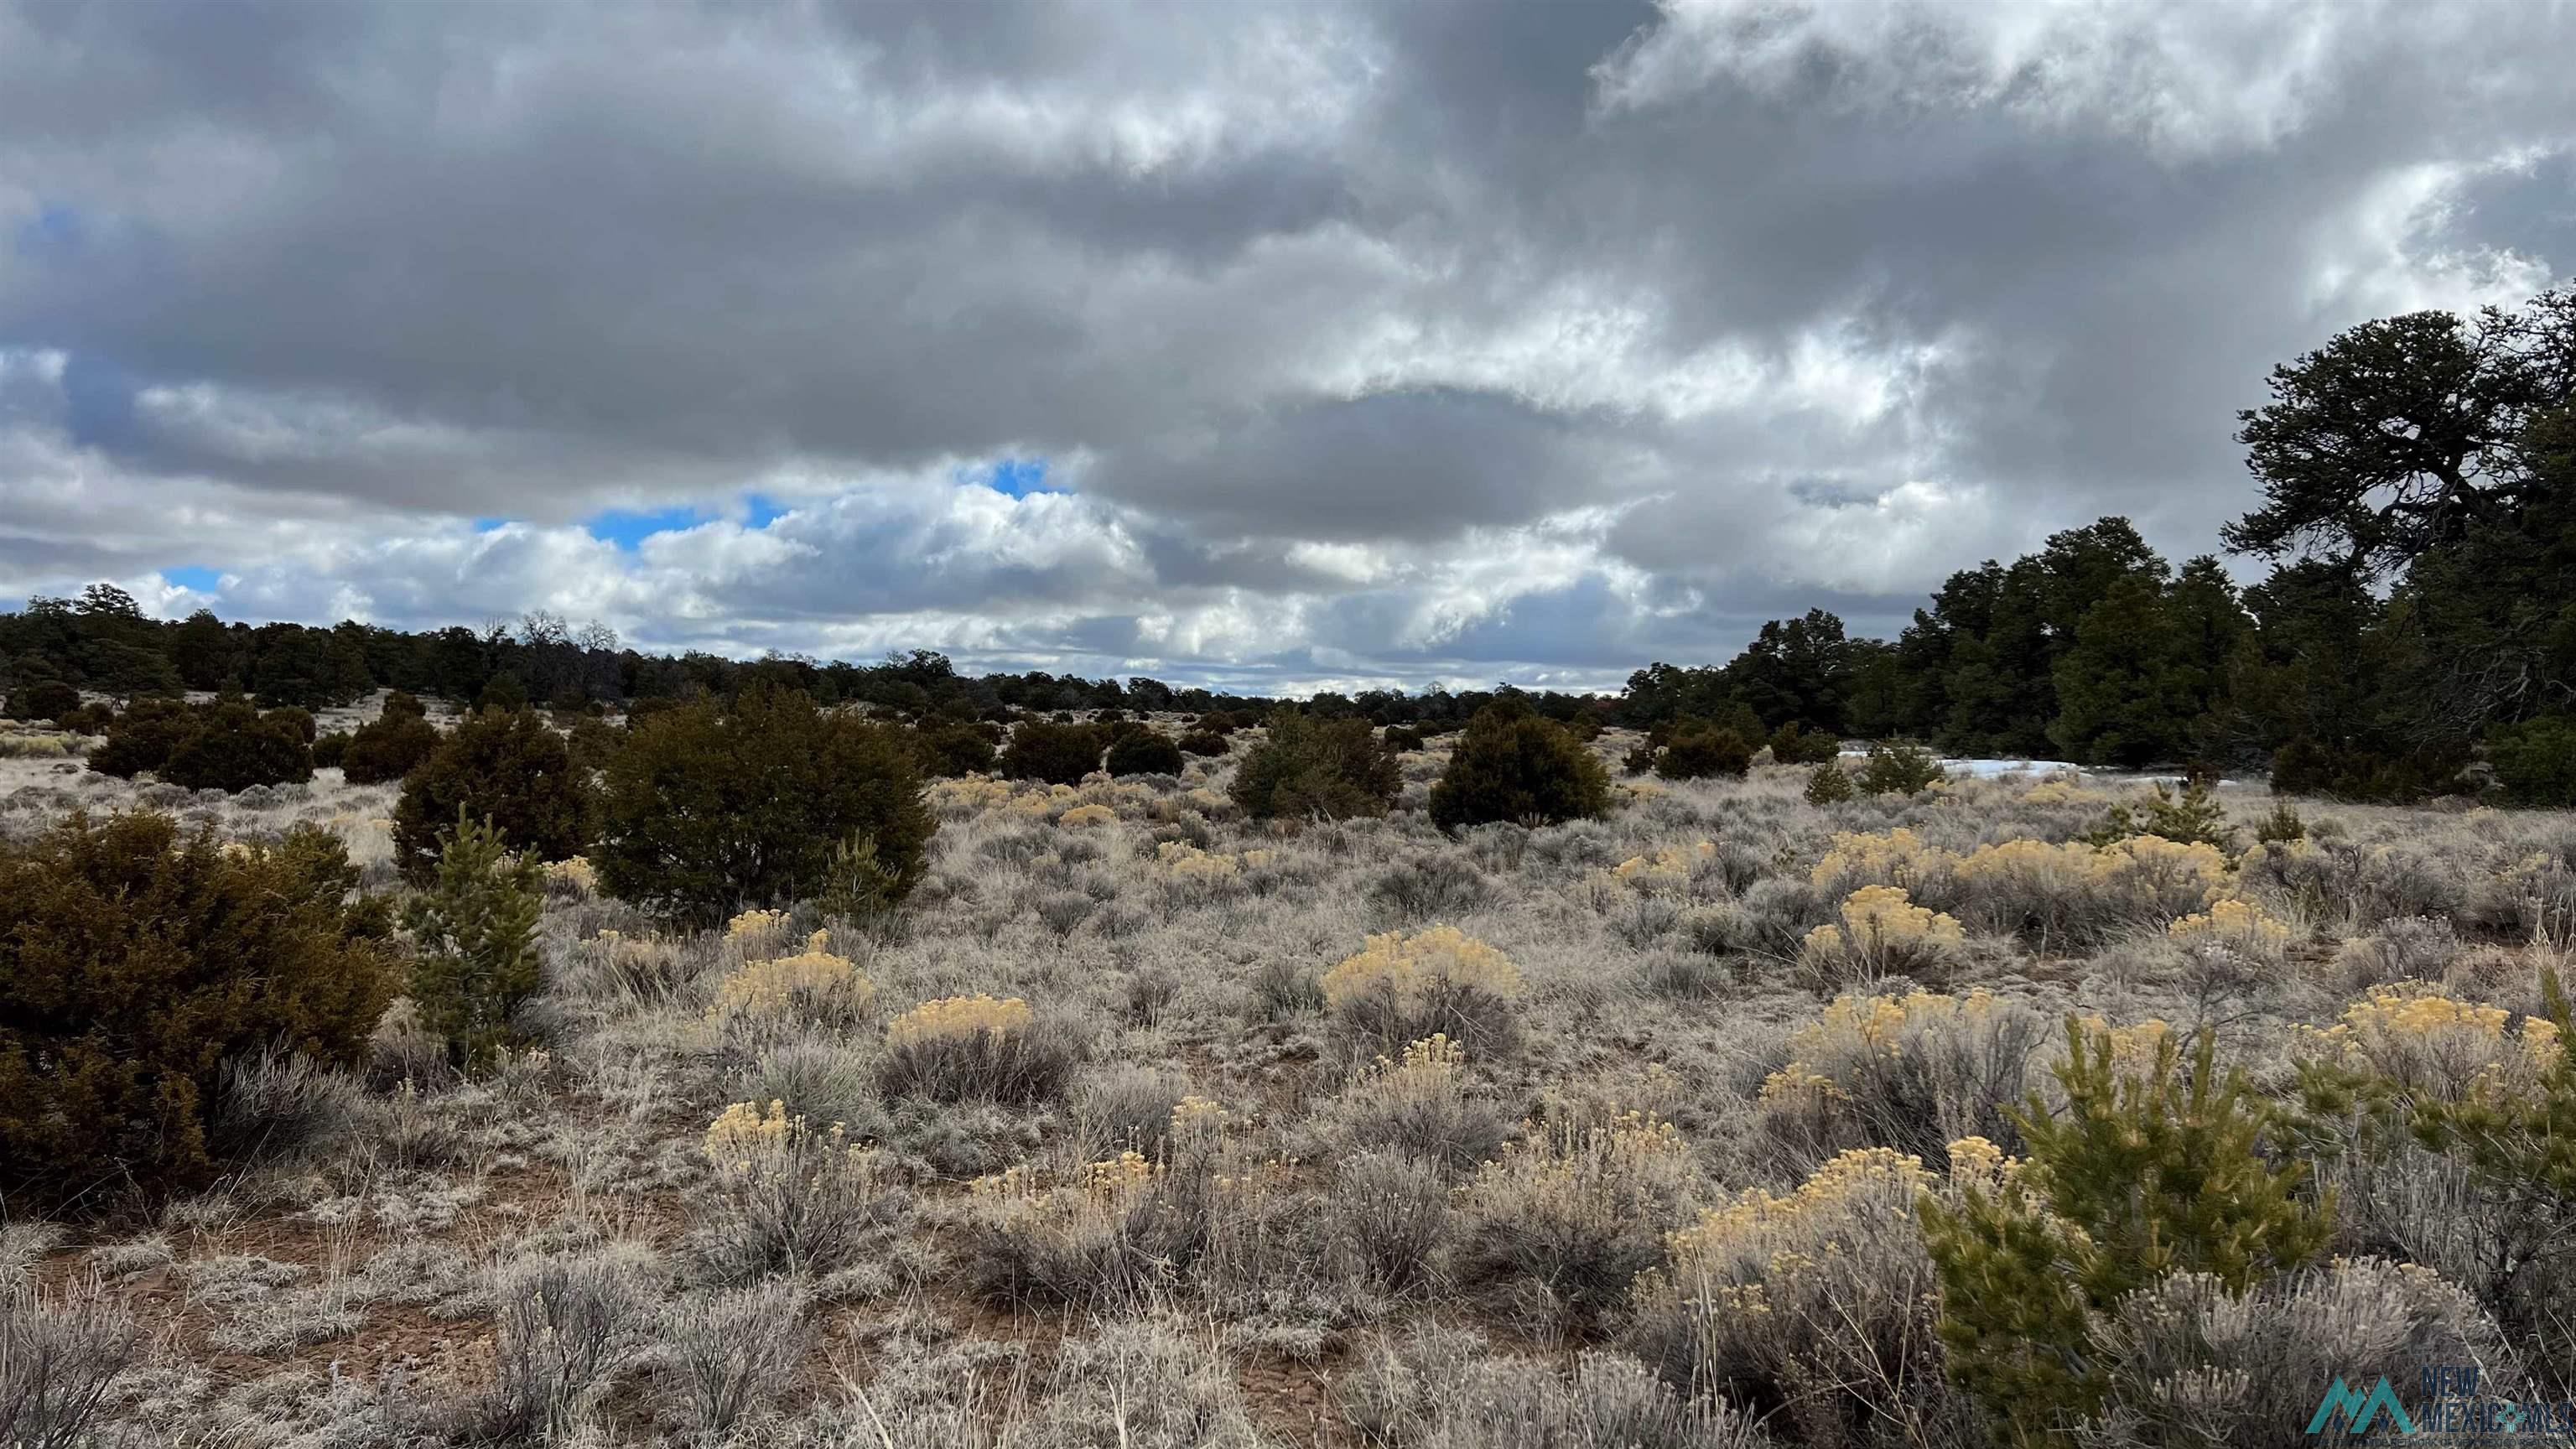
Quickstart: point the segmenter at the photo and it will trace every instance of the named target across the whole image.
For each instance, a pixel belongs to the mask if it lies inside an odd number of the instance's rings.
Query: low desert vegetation
[[[642,712],[569,759],[571,723],[534,710],[464,714],[404,781],[331,778],[216,797],[78,771],[0,798],[1,1074],[9,1372],[42,1368],[8,1428],[26,1442],[251,1445],[1094,1443],[1363,1446],[2273,1444],[2304,1429],[2323,1383],[2459,1360],[2517,1398],[2570,1393],[2576,1034],[2559,984],[2576,940],[2576,821],[2556,812],[2425,812],[2059,772],[1956,778],[1901,745],[1819,761],[1803,744],[1717,772],[1610,775],[1606,763],[1691,742],[1612,728],[1588,744],[1518,700],[1399,754],[1367,723],[1278,709],[1213,756],[1179,750],[1177,718],[1131,718],[1071,782],[926,772],[921,732],[769,687]],[[400,872],[404,815],[447,808],[416,882]],[[1135,741],[1164,742],[1150,770],[1108,768]]]

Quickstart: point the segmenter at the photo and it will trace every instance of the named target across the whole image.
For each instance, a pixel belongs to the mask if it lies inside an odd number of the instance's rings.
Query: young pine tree
[[[477,822],[461,814],[453,829],[446,833],[432,884],[406,909],[405,924],[414,933],[420,954],[413,971],[412,996],[429,1028],[446,1038],[452,1059],[465,1066],[480,1064],[514,1040],[512,1021],[518,1007],[540,987],[541,957],[534,940],[543,896],[543,867],[532,854],[509,854],[500,831],[487,821]]]
[[[2109,1030],[2091,1033],[2070,1019],[2067,1058],[2055,1068],[2068,1105],[2052,1115],[2035,1096],[2015,1117],[2029,1155],[2017,1178],[1991,1193],[1969,1187],[1954,1209],[1927,1195],[1919,1207],[1944,1294],[1939,1327],[1953,1375],[1997,1417],[2008,1443],[2061,1444],[2071,1426],[2098,1407],[2105,1386],[2101,1358],[2089,1336],[2092,1324],[2121,1297],[2177,1271],[2208,1273],[2240,1294],[2265,1276],[2299,1266],[2321,1252],[2330,1234],[2332,1199],[2312,1204],[2299,1199],[2300,1164],[2275,1169],[2256,1148],[2264,1116],[2240,1071],[2218,1072],[2212,1037],[2202,1034],[2188,1074],[2170,1035],[2158,1038],[2152,1063],[2122,1062]]]

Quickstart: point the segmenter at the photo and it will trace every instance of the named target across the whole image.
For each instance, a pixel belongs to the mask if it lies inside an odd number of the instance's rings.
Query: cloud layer
[[[939,646],[975,662],[1291,687],[1356,680],[1611,683],[1644,658],[1721,659],[1764,617],[1821,603],[1886,630],[1946,571],[2113,511],[2174,552],[2205,550],[2248,492],[2229,432],[2269,367],[2367,315],[2517,298],[2576,268],[2576,98],[2552,58],[2576,48],[2576,15],[2550,6],[1976,4],[1674,0],[1661,5],[930,4],[914,6],[0,6],[0,600],[113,577],[161,610],[424,626],[545,608],[606,621],[643,645],[846,655]]]

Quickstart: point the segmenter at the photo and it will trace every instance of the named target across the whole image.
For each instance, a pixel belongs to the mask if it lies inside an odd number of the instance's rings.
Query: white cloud
[[[2576,148],[2565,11],[2280,0],[2184,8],[2094,0],[1673,0],[1659,7],[1352,4],[791,7],[771,12],[362,4],[220,16],[189,6],[27,8],[0,8],[0,597],[122,579],[153,608],[433,626],[548,608],[655,646],[847,654],[942,646],[974,660],[1252,680],[1613,679],[1649,651],[1722,658],[1760,618],[1824,596],[1885,622],[1948,571],[2118,510],[2175,553],[2203,550],[2246,493],[2230,430],[2271,364],[2385,311],[2513,300],[2576,264],[2576,230],[2479,203]],[[583,527],[601,509],[687,509],[700,521],[617,546]],[[1045,459],[1049,491],[1015,499],[976,483],[999,459]],[[168,583],[182,567],[223,573],[208,595]]]

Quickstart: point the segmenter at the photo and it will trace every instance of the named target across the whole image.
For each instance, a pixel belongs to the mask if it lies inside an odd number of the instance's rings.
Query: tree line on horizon
[[[1690,718],[1726,722],[1752,740],[1788,724],[1843,737],[1921,739],[1953,754],[2064,758],[2087,764],[2268,768],[2282,790],[2394,801],[2449,791],[2482,754],[2522,799],[2576,804],[2576,292],[2548,291],[2513,309],[2415,313],[2361,323],[2271,374],[2268,401],[2237,419],[2259,502],[2221,530],[2229,551],[2273,564],[2263,581],[2240,588],[2215,555],[2172,565],[2119,516],[2052,534],[2037,552],[1952,573],[1895,640],[1853,638],[1828,610],[1770,622],[1726,665],[1649,664],[1617,696],[1522,690],[1324,693],[1302,703],[1307,713],[1434,728],[1462,723],[1504,694],[1551,718],[1650,728]],[[328,707],[384,687],[478,703],[586,708],[598,703],[736,695],[764,685],[919,715],[1102,709],[1263,714],[1279,701],[1135,678],[959,673],[944,655],[921,649],[867,665],[779,654],[744,662],[704,653],[657,656],[621,646],[612,631],[533,613],[512,625],[405,632],[349,621],[331,627],[225,622],[203,609],[178,622],[149,620],[123,591],[98,583],[75,599],[37,598],[0,620],[0,661],[13,715],[81,689],[125,699],[190,690],[246,693],[271,706]]]

